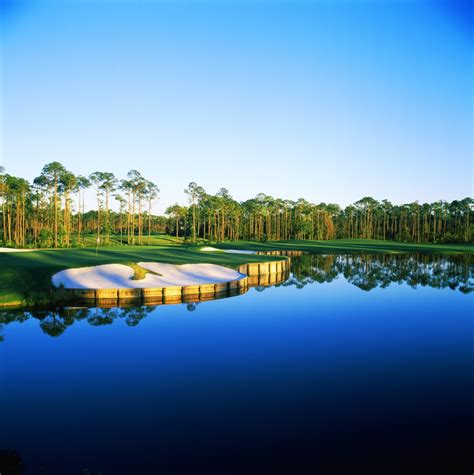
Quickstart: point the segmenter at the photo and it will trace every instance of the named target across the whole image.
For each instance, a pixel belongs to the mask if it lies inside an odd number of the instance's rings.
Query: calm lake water
[[[193,304],[119,309],[62,309],[34,312],[4,312],[0,314],[0,448],[16,451],[0,457],[20,457],[26,474],[77,474],[206,473],[235,474],[288,473],[316,473],[317,468],[326,467],[322,473],[335,473],[369,463],[385,473],[398,464],[408,468],[419,462],[426,467],[445,463],[469,466],[473,439],[474,353],[474,260],[470,257],[406,256],[305,256],[293,259],[292,272],[285,284],[250,289],[248,293],[236,297]]]

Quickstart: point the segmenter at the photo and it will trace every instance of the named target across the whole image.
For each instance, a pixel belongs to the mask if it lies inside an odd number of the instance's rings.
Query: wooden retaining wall
[[[181,286],[146,288],[104,289],[69,289],[72,298],[77,297],[78,300],[91,300],[105,302],[113,300],[115,302],[119,301],[152,302],[154,303],[182,301],[199,301],[202,296],[203,299],[214,298],[218,294],[228,294],[231,292],[237,293],[248,290],[248,276],[228,282],[213,284],[208,284]]]
[[[249,287],[271,285],[282,282],[288,278],[291,261],[289,257],[285,260],[265,263],[253,263],[241,265],[237,271],[246,275],[238,279],[221,283],[167,287],[145,288],[99,289],[64,289],[69,291],[71,300],[78,301],[103,307],[111,307],[119,305],[134,305],[141,303],[148,305],[154,305],[205,301],[237,295],[247,292]]]
[[[291,257],[301,256],[305,254],[305,252],[303,251],[294,251],[288,250],[290,251],[284,250],[273,250],[271,251],[257,251],[256,254],[259,255],[270,255],[281,256],[279,255]]]
[[[289,271],[291,265],[291,261],[288,257],[288,259],[281,261],[270,262],[262,263],[253,263],[245,264],[241,265],[238,269],[239,272],[248,275],[249,277],[253,276],[264,275],[274,273],[280,273],[284,272]]]
[[[288,279],[289,275],[289,270],[284,272],[258,275],[254,276],[249,276],[249,287],[255,287],[270,286],[282,283]]]

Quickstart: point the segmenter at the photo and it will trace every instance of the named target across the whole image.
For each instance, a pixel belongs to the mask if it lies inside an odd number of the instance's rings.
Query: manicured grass
[[[317,241],[302,240],[274,241],[263,243],[248,241],[240,241],[237,243],[213,244],[214,247],[225,249],[244,249],[265,251],[266,250],[300,250],[312,253],[399,253],[425,252],[450,255],[467,253],[474,254],[474,244],[427,244],[405,243],[390,241],[362,239],[343,239],[339,240]]]
[[[131,279],[134,280],[141,280],[145,279],[146,275],[149,274],[161,276],[162,275],[158,273],[144,268],[135,263],[129,262],[125,262],[122,264],[125,264],[133,269],[134,273]]]
[[[158,234],[156,235],[151,235],[149,240],[147,235],[142,237],[143,245],[148,245],[163,246],[161,245],[170,246],[181,245],[183,241],[182,237],[178,238],[178,242],[176,242],[176,238],[173,236],[162,234]],[[97,234],[87,234],[84,236],[82,236],[82,243],[84,247],[96,247],[97,238]],[[121,237],[116,235],[110,235],[109,238],[109,245],[126,245],[127,239],[126,235]],[[101,242],[105,245],[105,236],[101,236]],[[136,235],[135,239],[136,245],[138,242],[138,238]]]
[[[232,254],[217,252],[200,252],[199,246],[175,245],[169,242],[168,237],[161,237],[167,244],[156,246],[112,246],[108,247],[43,250],[24,253],[0,253],[0,305],[22,305],[48,303],[52,297],[51,276],[58,271],[73,267],[80,267],[111,263],[122,263],[130,265],[142,261],[154,261],[174,264],[197,263],[212,263],[234,268],[247,262],[258,262],[282,259],[277,256],[262,256],[243,254]],[[447,254],[474,254],[474,245],[446,245],[412,244],[371,240],[356,239],[356,240],[308,241],[284,241],[261,243],[240,241],[236,243],[212,244],[213,246],[225,249],[274,250],[300,250],[312,253],[391,253],[424,252]]]
[[[177,240],[176,237],[165,234],[156,234],[149,237],[145,234],[142,238],[143,246],[151,245],[158,246],[179,246],[184,243],[184,239],[180,236]],[[83,235],[82,234],[80,240],[75,233],[70,236],[71,248],[96,247],[97,245],[97,234],[93,233]],[[98,247],[118,246],[127,245],[127,236],[113,235],[109,235],[108,242],[106,245],[106,236],[101,236],[101,245]],[[138,245],[138,236],[135,236],[135,245]],[[32,248],[35,246],[31,245],[26,247]]]

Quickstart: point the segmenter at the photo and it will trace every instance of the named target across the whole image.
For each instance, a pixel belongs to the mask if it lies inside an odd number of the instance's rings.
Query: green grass
[[[249,241],[240,241],[236,243],[215,244],[212,246],[224,249],[244,249],[265,251],[266,250],[299,250],[311,253],[381,253],[397,254],[402,253],[424,252],[451,255],[459,254],[474,253],[474,244],[427,244],[405,243],[390,241],[362,239],[339,239],[337,240],[319,241],[301,240],[279,241],[271,241],[264,243]]]
[[[169,237],[157,236],[167,244],[152,246],[118,246],[47,250],[41,250],[23,253],[0,253],[0,305],[27,305],[48,303],[53,300],[51,284],[51,276],[58,271],[73,267],[81,267],[112,263],[121,263],[134,266],[136,278],[144,278],[141,268],[133,265],[141,261],[155,261],[174,264],[197,263],[213,263],[235,268],[244,263],[276,260],[280,257],[204,252],[199,251],[200,246],[176,245],[168,240]],[[388,253],[429,252],[445,254],[474,254],[474,245],[446,245],[410,244],[371,240],[354,240],[308,241],[284,241],[263,243],[243,242],[210,245],[221,248],[261,250],[300,250],[312,253]]]
[[[181,236],[176,241],[176,237],[161,233],[159,234],[151,235],[150,240],[146,234],[142,238],[142,245],[145,246],[149,245],[154,246],[180,246],[185,244],[184,240]],[[70,248],[96,247],[97,243],[97,233],[88,234],[82,235],[79,242],[76,235],[72,234],[70,238]],[[127,239],[126,235],[120,237],[120,235],[110,235],[108,239],[108,243],[105,242],[105,236],[101,235],[101,244],[98,248],[113,246],[118,246],[127,245]],[[26,246],[26,248],[37,248],[32,244]],[[135,236],[135,245],[138,245],[138,236]],[[46,248],[39,246],[39,249],[46,249]],[[14,247],[12,244],[10,247]]]
[[[142,237],[143,245],[155,245],[162,246],[160,245],[172,246],[181,245],[183,241],[182,237],[178,238],[178,242],[176,244],[176,237],[168,235],[162,234],[158,234],[156,235],[151,235],[149,240],[147,235]],[[82,237],[83,245],[85,247],[95,247],[97,240],[97,234],[87,234]],[[127,238],[126,235],[121,238],[116,235],[111,235],[109,238],[109,245],[126,245]],[[105,236],[101,236],[101,242],[105,245]],[[137,244],[138,240],[138,236],[135,236],[135,243]]]
[[[142,267],[135,263],[129,262],[122,263],[130,267],[131,267],[134,272],[134,273],[131,279],[134,280],[141,280],[145,279],[146,275],[149,274],[161,276],[162,274],[146,269]]]

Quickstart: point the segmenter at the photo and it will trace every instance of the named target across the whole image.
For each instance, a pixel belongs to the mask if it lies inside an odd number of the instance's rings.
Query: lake
[[[65,308],[31,311],[1,311],[0,316],[0,457],[22,463],[26,474],[236,473],[313,473],[326,466],[324,473],[340,473],[363,464],[386,473],[396,466],[469,464],[473,436],[474,354],[474,259],[470,256],[445,257],[422,255],[304,256],[292,259],[291,275],[282,285],[252,288],[243,295],[200,303],[122,308]]]

